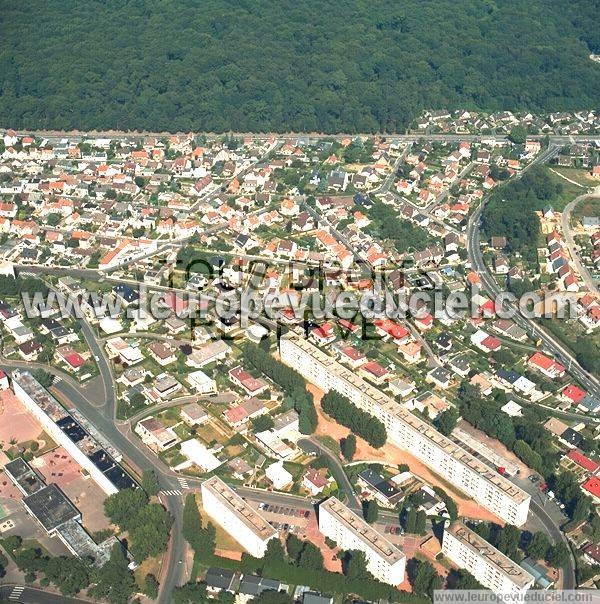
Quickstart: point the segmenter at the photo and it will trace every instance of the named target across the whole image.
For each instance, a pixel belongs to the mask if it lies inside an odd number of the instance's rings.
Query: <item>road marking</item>
[[[10,597],[9,595],[9,600],[18,600],[20,597],[25,588],[26,587],[20,586],[15,586],[11,592]]]
[[[186,478],[179,477],[178,480],[179,483],[183,489],[187,489],[189,488],[189,484]]]
[[[164,490],[160,492],[162,494],[168,496],[180,496],[182,491],[174,489],[172,490]]]

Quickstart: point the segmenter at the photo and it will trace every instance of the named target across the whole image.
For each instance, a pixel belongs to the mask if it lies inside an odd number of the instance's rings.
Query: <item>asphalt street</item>
[[[517,312],[514,317],[515,322],[536,340],[541,339],[545,346],[562,362],[568,361],[569,371],[575,375],[588,389],[592,393],[597,395],[599,391],[597,380],[579,366],[573,356],[530,319]],[[498,295],[501,290],[484,261],[480,243],[481,214],[486,204],[482,203],[471,216],[468,224],[467,235],[467,249],[472,268],[478,274],[485,289],[494,296]],[[563,542],[568,546],[568,542],[559,525],[532,497],[530,508],[530,514],[534,514],[545,527],[550,537],[554,543]],[[575,568],[575,563],[572,554],[564,570],[563,584],[565,588],[572,588],[576,585]],[[551,145],[527,167],[531,167],[535,163],[547,161],[556,155],[561,148]]]
[[[572,233],[570,221],[571,215],[574,209],[583,201],[588,198],[597,199],[598,195],[584,194],[577,197],[566,206],[561,214],[561,222],[564,239],[577,270],[589,291],[597,295],[599,292],[598,288],[591,274],[581,260]]]
[[[21,585],[9,584],[11,585],[0,585],[0,602],[12,602],[26,604],[89,604],[90,600],[72,598],[55,594],[38,589]]]

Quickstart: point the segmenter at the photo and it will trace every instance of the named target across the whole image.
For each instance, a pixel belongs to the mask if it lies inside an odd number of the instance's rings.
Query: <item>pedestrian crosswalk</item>
[[[181,490],[174,489],[172,490],[162,490],[160,493],[167,496],[180,496],[181,494]]]
[[[10,597],[9,595],[9,600],[14,601],[18,601],[20,598],[25,588],[24,586],[15,586],[11,592]]]
[[[180,487],[180,489],[172,489],[162,490],[160,493],[167,496],[180,496],[183,490],[187,490],[190,489],[188,479],[184,477],[177,477]]]

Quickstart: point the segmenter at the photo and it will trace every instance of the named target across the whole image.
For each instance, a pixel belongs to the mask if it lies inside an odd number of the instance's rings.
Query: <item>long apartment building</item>
[[[397,547],[336,498],[332,497],[319,505],[319,530],[327,537],[335,541],[342,550],[358,550],[364,552],[367,562],[367,569],[380,581],[396,586],[404,581],[406,557]]]
[[[105,439],[100,440],[82,427],[73,414],[68,411],[27,371],[13,371],[12,376],[12,384],[15,395],[36,419],[55,442],[64,447],[80,466],[87,471],[92,478],[108,496],[124,488],[136,488],[137,484],[118,463],[114,457],[118,456],[112,448],[104,447]]]
[[[534,577],[474,532],[458,521],[445,528],[442,545],[442,553],[459,567],[468,571],[485,587],[496,593],[522,594],[533,586]]]
[[[436,429],[407,410],[390,397],[375,388],[305,339],[293,333],[288,333],[280,339],[280,355],[283,362],[292,367],[324,391],[334,390],[346,397],[356,406],[377,417],[385,425],[390,441],[413,455],[446,480],[467,494],[480,504],[507,522],[521,527],[526,521],[530,503],[530,496],[508,480],[474,457],[463,448],[441,434]]]
[[[203,507],[207,514],[247,551],[256,558],[262,558],[265,554],[269,540],[277,537],[277,532],[262,515],[250,506],[232,489],[217,476],[213,476],[201,484],[201,492]]]

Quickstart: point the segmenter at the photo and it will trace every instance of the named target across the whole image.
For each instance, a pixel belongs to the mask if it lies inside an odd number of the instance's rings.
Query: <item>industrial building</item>
[[[4,467],[5,474],[23,495],[22,502],[26,510],[44,530],[51,537],[58,537],[72,554],[82,559],[91,559],[97,566],[101,566],[109,559],[111,549],[117,538],[112,537],[100,544],[96,543],[86,531],[81,523],[81,515],[79,511],[71,501],[56,484],[46,485],[44,481],[30,465],[21,457],[7,463]]]

